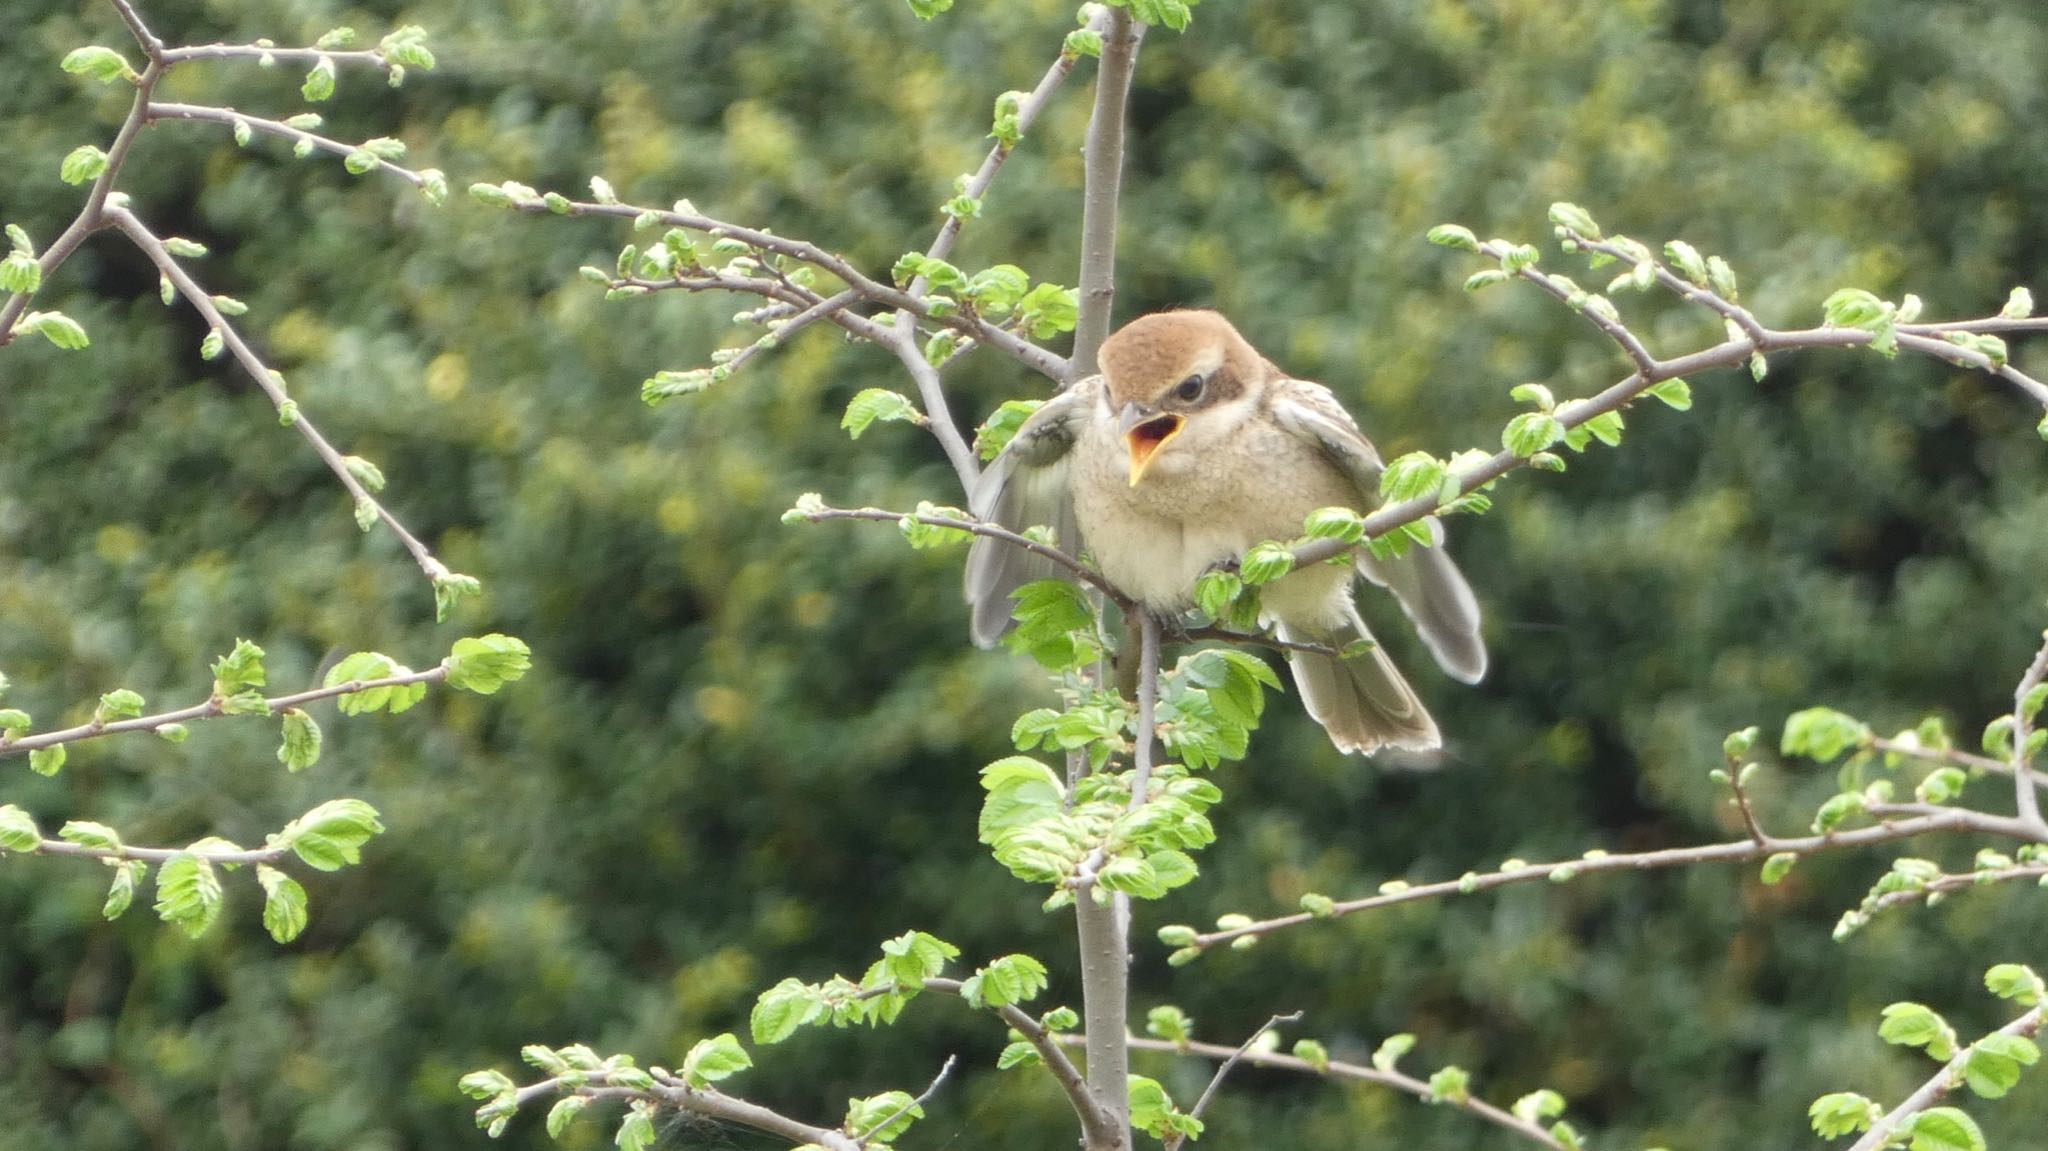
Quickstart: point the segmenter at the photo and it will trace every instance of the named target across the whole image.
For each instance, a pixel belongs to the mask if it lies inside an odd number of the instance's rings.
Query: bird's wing
[[[1480,609],[1467,580],[1444,548],[1445,534],[1440,523],[1430,520],[1437,546],[1412,549],[1403,557],[1381,560],[1362,547],[1356,553],[1357,568],[1372,582],[1391,590],[1440,665],[1450,675],[1465,682],[1476,682],[1486,672],[1487,654],[1480,632]],[[1361,511],[1376,505],[1384,461],[1328,387],[1306,381],[1284,378],[1276,388],[1272,408],[1278,425],[1310,443],[1358,489]]]
[[[1018,533],[1036,525],[1052,527],[1057,548],[1078,555],[1080,545],[1069,485],[1069,457],[1084,421],[1091,414],[1101,385],[1099,376],[1078,382],[1039,408],[1024,424],[980,478],[971,494],[970,509],[976,517]],[[1037,580],[1067,577],[1065,568],[1002,540],[976,536],[971,545],[965,572],[965,594],[970,607],[972,636],[977,644],[986,648],[996,644],[1011,625],[1011,594],[1020,586]]]

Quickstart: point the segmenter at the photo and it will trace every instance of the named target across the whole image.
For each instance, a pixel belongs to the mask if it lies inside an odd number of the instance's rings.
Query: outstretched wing
[[[982,475],[971,494],[970,509],[976,517],[1019,533],[1035,525],[1052,527],[1058,548],[1075,554],[1080,548],[1069,484],[1069,457],[1084,421],[1093,410],[1101,384],[1098,376],[1080,381],[1036,410]],[[977,536],[970,547],[965,576],[965,594],[970,607],[972,638],[981,647],[993,647],[1011,625],[1011,594],[1025,583],[1067,575],[1058,564],[1004,541]]]
[[[1359,571],[1376,584],[1390,589],[1445,672],[1464,682],[1477,682],[1487,669],[1487,653],[1480,632],[1480,609],[1467,581],[1445,549],[1445,535],[1440,523],[1430,521],[1437,542],[1435,547],[1411,549],[1405,556],[1381,561],[1362,548],[1355,555]],[[1312,444],[1358,489],[1360,509],[1369,509],[1378,503],[1379,480],[1385,463],[1329,388],[1306,381],[1287,379],[1276,389],[1272,408],[1278,425]]]

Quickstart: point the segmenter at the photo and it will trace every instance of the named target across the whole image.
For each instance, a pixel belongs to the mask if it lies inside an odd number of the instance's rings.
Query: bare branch
[[[1060,1046],[1063,1037],[1049,1031],[1030,1015],[1014,1005],[1004,1005],[993,1010],[1011,1028],[1018,1032],[1039,1054],[1045,1065],[1068,1096],[1091,1143],[1114,1135],[1115,1117],[1103,1108],[1090,1092],[1086,1079]],[[942,978],[930,978],[923,984],[927,990],[960,997],[964,986],[961,981]]]
[[[1849,1151],[1877,1151],[1892,1144],[1894,1132],[1908,1119],[1936,1105],[1962,1082],[1964,1069],[1973,1054],[1976,1044],[1962,1049],[1914,1092],[1880,1119],[1851,1147]],[[2040,1030],[2048,1016],[2048,1004],[2040,1004],[1993,1033],[2007,1036],[2030,1037]]]
[[[1706,863],[1749,861],[1780,853],[1804,856],[1826,851],[1884,843],[1933,832],[1967,831],[2033,842],[2048,842],[2048,835],[2040,834],[2018,820],[1964,809],[1903,807],[1872,809],[1874,815],[1894,810],[1912,812],[1911,816],[1847,831],[1788,838],[1767,836],[1707,845],[1619,855],[1591,853],[1581,859],[1519,866],[1483,874],[1471,872],[1456,880],[1411,886],[1365,898],[1336,903],[1328,916],[1316,916],[1305,912],[1251,923],[1245,926],[1198,935],[1190,946],[1204,950],[1247,936],[1263,935],[1288,927],[1404,903],[1474,893],[1508,885],[1541,881],[1558,882],[1597,872],[1649,870]]]
[[[1056,380],[1065,379],[1067,360],[965,309],[934,316],[928,302],[865,274],[849,261],[810,242],[793,239],[709,217],[682,207],[660,210],[626,204],[563,200],[553,207],[542,197],[509,198],[506,205],[528,213],[605,217],[637,221],[641,218],[722,238],[736,239],[762,253],[789,259],[835,277],[866,301],[893,310],[908,311],[920,319],[953,330],[1005,353],[1026,366]],[[648,288],[679,287],[688,290],[730,286],[724,283],[705,285],[682,281],[680,269],[678,282],[632,280],[631,284]],[[871,333],[887,332],[888,328],[868,319]],[[891,341],[885,336],[864,336],[886,345]]]
[[[882,1132],[903,1117],[921,1109],[937,1092],[953,1070],[957,1062],[957,1056],[949,1055],[939,1071],[924,1092],[892,1113],[870,1125],[867,1129],[854,1135],[855,1141],[864,1144],[877,1133]]]
[[[2048,822],[2044,822],[2035,788],[2036,780],[2032,769],[2029,745],[2034,731],[2033,712],[2040,704],[2031,698],[2048,678],[2048,630],[2043,631],[2043,644],[2016,687],[2014,696],[2011,767],[2015,783],[2018,818],[2048,836]]]
[[[169,252],[164,243],[125,207],[107,208],[107,217],[145,253],[184,298],[221,337],[225,346],[295,429],[303,436],[360,506],[367,507],[395,534],[430,580],[442,580],[452,573],[409,530],[364,487],[347,465],[344,457],[291,401],[281,382],[282,377],[267,367],[219,309],[210,294],[197,284]]]
[[[963,436],[950,411],[939,369],[927,360],[918,342],[916,327],[900,318],[905,314],[899,311],[893,339],[887,343],[916,385],[927,416],[927,425],[939,442],[959,480],[963,495],[971,494],[975,488],[980,472],[976,455]]]
[[[1202,1093],[1187,1113],[1190,1118],[1199,1119],[1213,1099],[1227,1075],[1263,1035],[1284,1023],[1298,1022],[1303,1014],[1300,1010],[1286,1015],[1275,1015],[1264,1025],[1252,1033],[1217,1069]],[[1177,1151],[1185,1141],[1185,1137],[1177,1132],[1164,1141],[1165,1151]]]
[[[1020,534],[982,521],[916,513],[903,513],[874,508],[848,509],[822,507],[796,510],[795,514],[812,523],[834,520],[851,520],[896,523],[906,520],[935,527],[949,528],[1003,541],[1049,560],[1065,568],[1083,582],[1091,585],[1121,607],[1127,607],[1131,602],[1112,586],[1097,572],[1069,554]]]
[[[1155,613],[1141,608],[1137,613],[1137,629],[1140,635],[1137,686],[1137,725],[1134,743],[1134,767],[1128,811],[1135,812],[1146,800],[1156,744],[1156,705],[1159,685],[1161,624]]]
[[[231,127],[244,123],[250,130],[298,142],[305,141],[318,150],[345,157],[361,150],[358,146],[300,129],[279,121],[238,112],[231,107],[217,107],[172,103],[152,102],[145,108],[145,119],[150,122],[170,120],[213,123]],[[379,157],[375,160],[377,169],[420,187],[426,186],[429,178],[422,173]]]
[[[1471,1096],[1460,1098],[1438,1096],[1426,1082],[1392,1069],[1383,1071],[1375,1067],[1333,1060],[1323,1067],[1296,1056],[1274,1052],[1232,1049],[1221,1045],[1197,1042],[1178,1044],[1169,1041],[1131,1036],[1126,1040],[1132,1049],[1192,1055],[1213,1059],[1239,1058],[1252,1066],[1286,1070],[1323,1077],[1371,1083],[1467,1112],[1553,1151],[1568,1151],[1565,1145],[1540,1126],[1525,1121],[1506,1110]],[[1085,1042],[1085,1036],[1061,1035],[1060,1041],[1076,1045]]]
[[[1067,384],[1097,372],[1097,352],[1108,335],[1113,312],[1116,228],[1124,153],[1124,131],[1129,90],[1145,25],[1133,19],[1126,7],[1113,7],[1108,11],[1108,31],[1103,41],[1094,105],[1085,146],[1085,178],[1078,299],[1079,314]]]
[[[0,758],[53,746],[80,742],[109,735],[133,732],[155,732],[167,726],[245,713],[227,711],[225,700],[216,695],[201,704],[148,716],[80,725],[69,728],[14,738],[0,731]],[[266,699],[266,714],[274,714],[312,702],[379,688],[407,686],[444,681],[449,671],[445,661],[432,669],[372,680],[352,680],[344,683]]]

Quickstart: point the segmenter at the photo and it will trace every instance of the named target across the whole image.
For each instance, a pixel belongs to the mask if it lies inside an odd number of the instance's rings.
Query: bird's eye
[[[1192,403],[1200,397],[1204,389],[1206,381],[1202,375],[1196,374],[1186,378],[1177,387],[1174,393],[1177,399],[1186,403]]]

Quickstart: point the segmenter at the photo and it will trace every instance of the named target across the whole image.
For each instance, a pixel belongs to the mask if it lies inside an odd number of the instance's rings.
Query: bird
[[[1143,315],[1114,332],[1099,349],[1099,373],[1077,381],[1033,412],[972,487],[969,510],[980,520],[1015,531],[1047,526],[1063,550],[1085,549],[1103,578],[1144,610],[1168,621],[1192,609],[1196,580],[1263,541],[1298,538],[1309,512],[1336,505],[1366,511],[1376,504],[1383,459],[1330,389],[1290,375],[1258,352],[1222,314],[1207,310],[1173,310]],[[1436,545],[1384,559],[1359,548],[1352,564],[1307,564],[1261,587],[1261,619],[1280,640],[1326,650],[1288,650],[1288,664],[1304,706],[1341,752],[1368,755],[1384,747],[1424,753],[1443,745],[1438,724],[1384,650],[1373,639],[1354,601],[1355,574],[1391,591],[1444,672],[1465,683],[1477,682],[1488,668],[1478,601],[1444,546],[1442,526],[1431,520]],[[1012,593],[1027,582],[1066,575],[1053,561],[992,537],[977,536],[964,573],[973,640],[983,648],[995,646],[1011,624]]]

